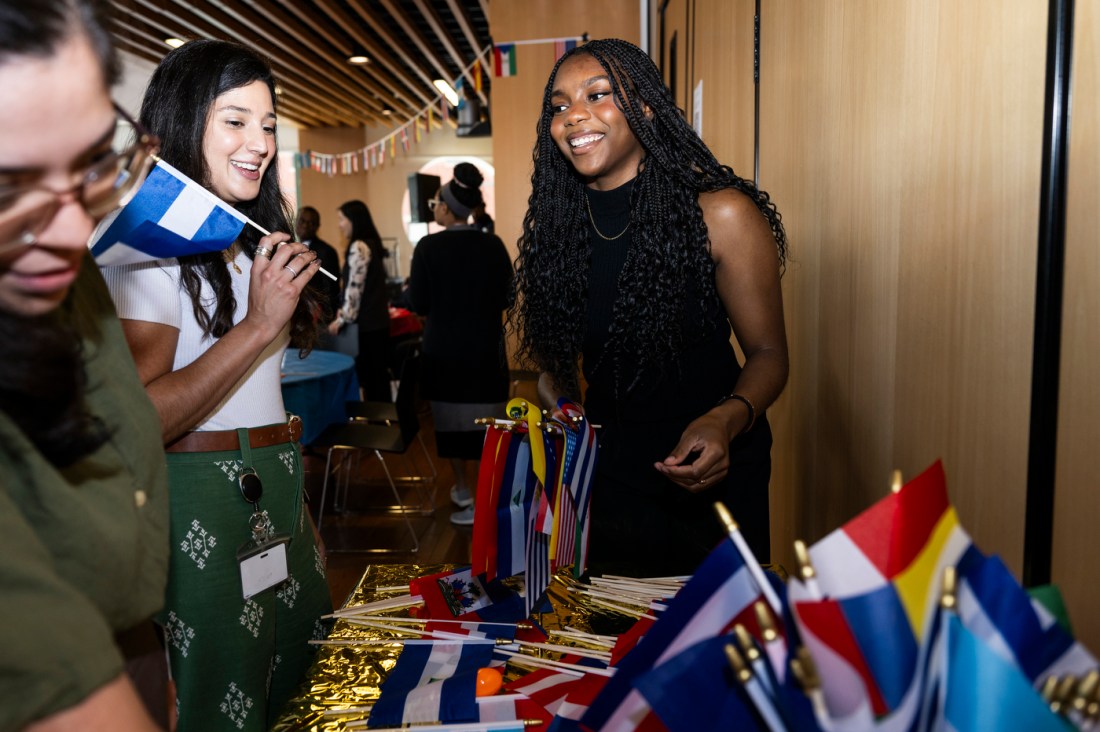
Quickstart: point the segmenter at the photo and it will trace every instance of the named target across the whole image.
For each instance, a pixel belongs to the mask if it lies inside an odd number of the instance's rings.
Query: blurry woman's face
[[[276,118],[269,87],[263,81],[255,81],[245,86],[232,89],[217,97],[210,110],[203,141],[203,153],[210,178],[208,184],[215,194],[227,202],[233,204],[254,200],[259,194],[263,174],[275,155]]]
[[[33,243],[10,246],[7,240],[0,254],[0,309],[21,316],[42,315],[54,309],[63,301],[78,273],[95,221],[83,208],[73,188],[96,161],[110,152],[115,126],[115,115],[98,59],[83,35],[66,40],[50,57],[14,56],[0,63],[0,177],[0,194],[14,193],[27,185],[63,192],[59,209]],[[8,213],[20,205],[17,194],[3,204]],[[11,225],[20,228],[19,220]]]
[[[351,221],[344,215],[342,211],[337,210],[337,221],[338,229],[343,237],[350,242],[351,230]]]

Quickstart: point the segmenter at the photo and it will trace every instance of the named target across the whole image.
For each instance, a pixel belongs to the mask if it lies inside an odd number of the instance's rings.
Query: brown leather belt
[[[179,453],[228,451],[241,449],[237,431],[233,430],[224,431],[194,431],[186,433],[165,447],[166,452]],[[248,429],[249,445],[253,448],[259,448],[298,441],[302,433],[302,423],[300,417],[292,416],[286,424],[282,424]]]

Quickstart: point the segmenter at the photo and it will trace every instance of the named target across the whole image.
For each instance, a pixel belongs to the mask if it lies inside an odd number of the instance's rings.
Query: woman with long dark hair
[[[358,331],[357,373],[366,401],[391,401],[390,378],[388,368],[389,344],[389,316],[384,258],[388,256],[367,205],[359,200],[350,200],[337,209],[338,227],[347,243],[342,279],[343,285],[340,308],[329,328],[329,333],[334,336],[354,322]]]
[[[116,140],[116,127],[128,118],[113,106],[108,92],[119,71],[99,2],[85,0],[0,1],[0,236],[0,424],[0,667],[0,730],[155,730],[126,670],[144,687],[140,658],[163,658],[150,617],[162,607],[167,569],[168,494],[157,416],[143,390],[104,283],[86,248],[96,220],[131,196],[145,177],[155,147],[148,138]],[[167,722],[163,661],[147,697],[154,716]]]
[[[311,657],[308,641],[324,632],[319,618],[331,608],[326,578],[304,503],[298,420],[285,414],[281,393],[281,359],[288,346],[306,350],[317,335],[315,293],[306,286],[319,267],[315,252],[289,239],[290,215],[278,186],[275,82],[267,62],[250,49],[232,42],[194,40],[166,55],[152,77],[142,105],[141,122],[163,139],[162,158],[274,234],[263,236],[248,226],[227,251],[104,269],[142,380],[160,415],[168,460],[172,511],[170,572],[164,622],[179,710],[179,730],[266,730],[300,681]]]
[[[639,48],[622,40],[596,40],[575,49],[558,61],[546,85],[537,132],[531,194],[519,246],[517,303],[512,311],[521,355],[541,370],[540,397],[552,408],[560,398],[580,399],[580,373],[587,384],[583,409],[599,428],[600,448],[592,497],[591,565],[637,573],[689,574],[723,534],[711,508],[715,500],[727,503],[762,562],[769,556],[768,491],[771,435],[764,413],[785,386],[788,364],[779,280],[787,252],[781,218],[767,195],[720,163],[684,119],[651,59]],[[730,342],[731,328],[746,358],[740,366]]]

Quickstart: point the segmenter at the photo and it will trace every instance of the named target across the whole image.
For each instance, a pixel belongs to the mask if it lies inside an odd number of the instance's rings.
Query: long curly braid
[[[776,242],[781,270],[787,257],[787,242],[780,215],[767,194],[720,163],[688,124],[651,59],[640,48],[619,39],[594,40],[564,55],[556,64],[545,87],[533,154],[532,188],[519,245],[516,282],[517,296],[508,318],[518,340],[518,358],[550,374],[558,388],[575,397],[579,396],[577,367],[586,323],[590,246],[585,207],[584,183],[551,138],[551,94],[559,67],[574,55],[587,54],[596,59],[608,74],[615,100],[645,152],[631,195],[630,229],[634,235],[621,276],[604,358],[610,359],[617,394],[628,393],[646,376],[660,375],[681,351],[683,319],[689,296],[698,297],[698,313],[712,312],[718,302],[708,232],[698,200],[699,194],[731,187],[748,195],[769,224]],[[702,314],[699,328],[710,327]]]

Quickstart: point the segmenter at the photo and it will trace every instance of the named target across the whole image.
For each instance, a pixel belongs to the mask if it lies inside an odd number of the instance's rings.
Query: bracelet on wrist
[[[733,400],[738,401],[744,404],[748,411],[749,417],[748,421],[745,426],[737,435],[742,435],[751,430],[755,422],[756,416],[756,409],[750,400],[746,396],[734,393],[721,397],[718,401],[715,406],[719,406],[729,401]]]

